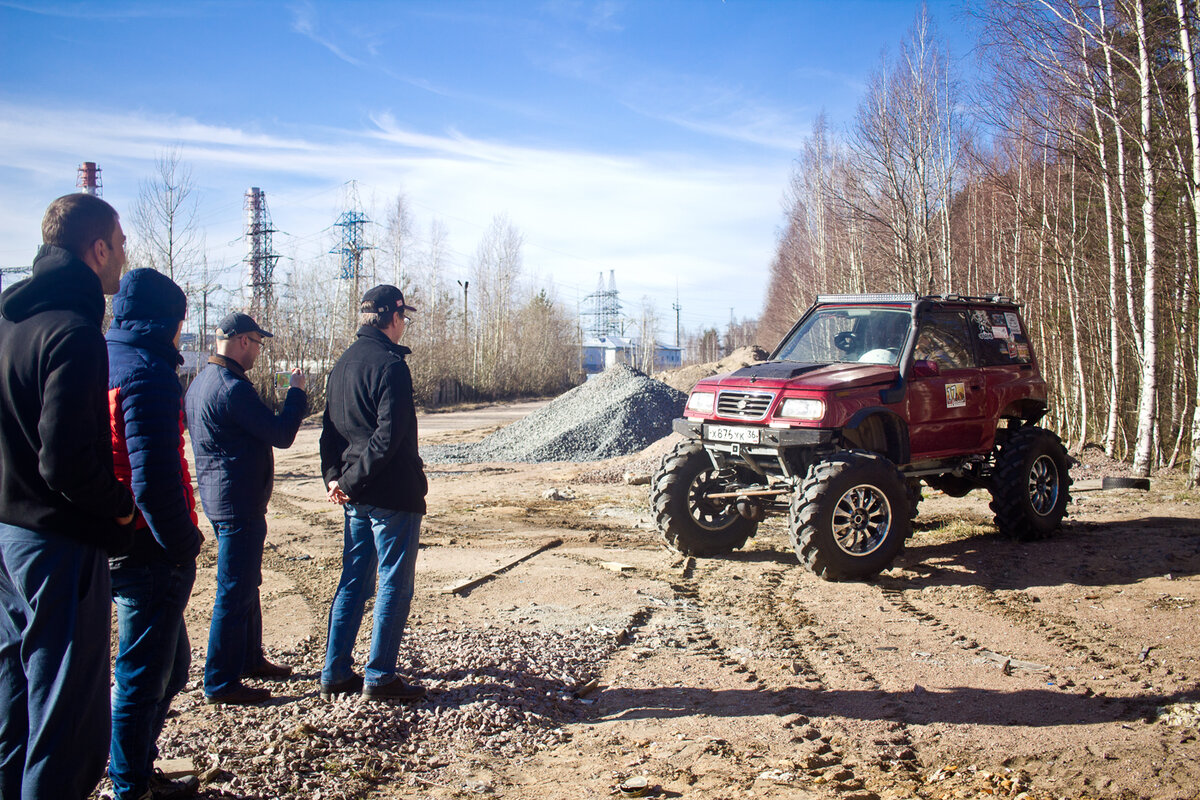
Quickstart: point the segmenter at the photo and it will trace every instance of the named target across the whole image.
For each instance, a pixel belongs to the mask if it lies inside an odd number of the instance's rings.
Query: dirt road
[[[409,708],[347,700],[327,705],[315,697],[324,644],[324,620],[340,566],[340,512],[322,499],[313,426],[287,451],[279,452],[263,591],[267,643],[273,656],[297,665],[297,677],[275,686],[279,701],[259,709],[205,707],[197,680],[178,701],[164,741],[164,756],[190,759],[205,775],[207,797],[558,798],[620,796],[623,781],[645,777],[650,796],[699,798],[1100,797],[1200,797],[1200,667],[1195,605],[1200,597],[1200,495],[1169,479],[1156,479],[1150,492],[1077,491],[1066,530],[1049,541],[1021,545],[995,537],[983,493],[954,500],[926,488],[915,536],[895,567],[871,583],[829,584],[799,570],[779,523],[765,524],[743,550],[723,560],[684,560],[662,549],[650,524],[645,487],[591,482],[598,472],[620,473],[621,464],[464,465],[433,471],[411,626],[401,659],[431,690],[427,701]],[[522,408],[423,419],[428,441],[477,438]],[[214,550],[208,543],[189,616],[198,679],[211,603]],[[445,590],[556,541],[561,542],[461,594]],[[370,614],[359,642],[365,653]]]

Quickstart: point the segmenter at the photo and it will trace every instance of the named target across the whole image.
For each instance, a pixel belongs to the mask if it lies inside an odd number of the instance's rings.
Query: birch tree
[[[1155,206],[1156,198],[1156,176],[1152,160],[1153,136],[1151,107],[1153,103],[1151,65],[1146,29],[1145,7],[1143,0],[1136,0],[1134,5],[1138,53],[1137,75],[1139,92],[1140,124],[1138,144],[1142,169],[1142,221],[1145,252],[1142,283],[1143,305],[1142,333],[1143,347],[1137,435],[1133,467],[1134,475],[1149,476],[1153,451],[1156,416],[1158,367],[1157,358],[1157,308],[1155,295],[1157,276],[1157,255]]]
[[[182,159],[179,147],[160,153],[155,161],[153,177],[140,183],[139,193],[131,214],[131,226],[135,235],[133,263],[158,270],[182,286],[191,279],[203,256],[203,241],[197,224],[198,201],[191,169]]]
[[[1175,0],[1175,4],[1180,50],[1187,93],[1187,110],[1191,163],[1190,181],[1187,186],[1193,217],[1192,232],[1194,239],[1193,251],[1196,282],[1200,285],[1200,100],[1197,93],[1195,61],[1191,43],[1189,16],[1183,0]],[[1200,335],[1196,335],[1196,389],[1191,430],[1191,451],[1189,475],[1189,485],[1193,487],[1200,485]],[[1200,331],[1200,315],[1197,319],[1197,330]],[[1196,308],[1200,312],[1200,302]]]

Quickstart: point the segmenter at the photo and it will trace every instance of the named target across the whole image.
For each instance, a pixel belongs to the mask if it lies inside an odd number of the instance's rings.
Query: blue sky
[[[792,162],[815,116],[824,109],[835,129],[850,123],[863,87],[885,51],[895,53],[920,7],[909,0],[796,1],[707,0],[480,2],[16,2],[0,2],[0,267],[28,264],[39,242],[39,217],[50,199],[74,189],[75,169],[85,159],[100,163],[106,199],[126,218],[156,156],[176,146],[193,172],[211,266],[226,267],[231,289],[240,281],[242,198],[249,185],[265,189],[283,270],[328,251],[352,180],[367,214],[382,224],[387,203],[402,191],[412,205],[419,247],[436,218],[448,231],[450,278],[465,277],[480,237],[499,213],[524,234],[524,272],[572,307],[612,270],[627,312],[649,300],[673,335],[676,290],[687,329],[760,314]],[[964,57],[971,43],[957,2],[929,2],[934,21],[955,56]]]

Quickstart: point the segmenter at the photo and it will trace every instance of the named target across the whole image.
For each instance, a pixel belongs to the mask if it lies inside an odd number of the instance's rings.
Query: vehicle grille
[[[721,417],[754,420],[759,420],[765,417],[775,397],[775,393],[758,393],[725,391],[718,394],[716,414]]]

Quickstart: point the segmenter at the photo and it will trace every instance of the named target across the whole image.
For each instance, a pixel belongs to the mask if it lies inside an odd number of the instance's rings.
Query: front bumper
[[[736,444],[741,445],[739,449],[748,448],[756,452],[759,448],[779,450],[795,447],[810,447],[828,444],[833,441],[833,431],[828,429],[808,428],[771,428],[763,426],[733,425],[719,424],[723,428],[735,427],[754,441],[733,442],[708,435],[707,427],[716,423],[706,423],[680,418],[673,421],[674,431],[688,438],[701,439],[708,448],[736,452],[732,445]]]

